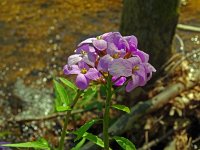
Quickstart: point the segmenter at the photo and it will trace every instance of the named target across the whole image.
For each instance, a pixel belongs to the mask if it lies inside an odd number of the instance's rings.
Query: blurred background
[[[41,118],[54,113],[54,98],[52,81],[53,77],[59,76],[63,76],[62,68],[67,62],[67,58],[75,49],[78,43],[86,38],[100,35],[106,32],[115,31],[120,31],[124,35],[128,35],[135,34],[139,39],[139,45],[142,50],[148,49],[149,53],[158,72],[153,80],[145,90],[142,95],[147,100],[165,89],[166,86],[172,85],[178,83],[183,83],[187,86],[187,79],[200,70],[200,9],[200,0],[183,0],[173,6],[154,11],[154,3],[161,3],[152,1],[147,2],[134,0],[137,5],[130,6],[134,9],[128,8],[129,2],[120,0],[11,0],[0,0],[0,141],[16,142],[34,140],[41,136],[44,136],[55,145],[63,122],[59,120],[62,116],[53,117],[44,121]],[[136,127],[130,131],[137,129],[139,125],[143,130],[139,131],[140,137],[138,141],[132,131],[131,134],[126,131],[122,132],[135,142],[137,147],[146,148],[142,147],[150,141],[160,137],[161,135],[152,125],[156,124],[163,134],[168,133],[169,129],[179,123],[182,124],[189,120],[190,125],[177,132],[172,131],[165,141],[162,140],[150,147],[154,149],[163,149],[178,139],[179,145],[175,144],[176,149],[187,149],[188,145],[199,150],[200,140],[200,95],[199,80],[195,78],[195,84],[189,89],[184,88],[184,92],[178,93],[161,108],[159,108],[158,114],[152,113],[147,116],[147,122],[142,122]],[[94,117],[101,112],[98,111],[94,113],[88,113],[76,114],[68,128],[72,129],[81,125],[87,120]],[[151,34],[146,36],[145,31],[156,33],[159,29],[159,35],[166,35],[169,39],[164,38],[164,43],[169,43],[166,50],[160,50],[157,55],[158,49],[167,46],[163,45],[144,44],[148,42],[160,44],[159,38]],[[116,98],[128,97],[130,101],[121,102],[133,107],[138,101],[131,102],[133,93],[127,95],[123,93]],[[172,20],[163,17],[162,15],[168,15],[165,10],[175,16]],[[68,137],[69,141],[66,145],[69,147],[73,145],[72,137]],[[115,120],[120,114],[116,112],[112,112]],[[94,129],[97,133],[102,129],[98,126]],[[163,1],[162,6],[167,5],[168,2]],[[85,108],[80,104],[78,109]],[[161,58],[160,63],[155,61]],[[155,22],[160,19],[162,23]],[[131,16],[136,20],[131,21]],[[34,117],[41,117],[38,120]],[[137,15],[144,14],[143,17]],[[143,129],[146,124],[147,129]],[[152,35],[152,41],[149,40]],[[155,55],[152,51],[156,51]],[[150,133],[154,130],[154,134]]]

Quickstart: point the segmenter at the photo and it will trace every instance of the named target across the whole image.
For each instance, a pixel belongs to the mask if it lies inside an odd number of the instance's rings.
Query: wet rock
[[[53,112],[54,110],[54,103],[52,93],[53,93],[52,90],[46,89],[47,88],[39,89],[27,86],[24,84],[22,79],[18,79],[14,87],[13,94],[21,100],[23,104],[22,105],[22,110],[16,117],[24,118],[25,119],[32,118],[40,116],[44,116],[49,114]]]
[[[24,104],[24,102],[18,97],[14,95],[12,95],[8,97],[8,101],[10,108],[11,106],[11,112],[10,110],[11,114],[16,115],[21,111]],[[6,114],[9,114],[7,111],[6,109]]]

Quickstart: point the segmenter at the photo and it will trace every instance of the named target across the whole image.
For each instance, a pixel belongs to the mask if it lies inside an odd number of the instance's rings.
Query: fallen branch
[[[184,43],[181,37],[177,34],[175,34],[175,36],[179,42],[180,44],[180,48],[179,49],[184,52],[185,48]]]
[[[181,83],[177,83],[170,86],[165,90],[151,99],[143,102],[140,102],[133,107],[131,108],[131,112],[130,114],[126,114],[120,117],[109,129],[109,134],[112,135],[120,135],[132,129],[135,122],[143,116],[149,113],[154,112],[161,108],[166,104],[168,103],[170,99],[176,96],[182,92],[183,91],[189,89],[194,86],[199,82],[200,76],[200,71],[199,71],[195,74],[194,75],[194,79],[191,81],[186,82],[185,84]],[[80,149],[82,150],[94,150],[98,148],[93,144],[93,143],[89,142]],[[98,135],[101,136],[102,134]]]
[[[11,122],[25,122],[36,121],[40,121],[52,119],[57,117],[61,117],[66,115],[68,113],[66,112],[61,112],[57,113],[54,113],[49,115],[36,117],[32,118],[28,118],[16,117],[11,118],[8,120],[6,121]],[[82,112],[90,111],[98,108],[95,108],[97,107],[87,110],[89,109],[82,109],[72,110],[71,114],[84,113]]]
[[[191,25],[178,24],[177,27],[179,29],[192,31],[196,32],[200,32],[200,27],[191,26]]]
[[[192,144],[197,143],[199,140],[200,142],[200,136],[198,137],[192,141]]]

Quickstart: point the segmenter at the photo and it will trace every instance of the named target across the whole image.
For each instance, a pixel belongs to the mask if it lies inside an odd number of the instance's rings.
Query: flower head
[[[64,66],[64,72],[66,75],[70,75],[74,74],[77,75],[76,80],[76,84],[79,89],[86,89],[91,81],[96,80],[102,81],[106,81],[106,75],[111,75],[112,79],[113,85],[118,86],[123,86],[126,82],[126,91],[129,92],[135,88],[139,86],[144,86],[151,77],[152,73],[156,71],[152,65],[148,63],[149,59],[149,55],[142,51],[137,48],[138,42],[136,37],[132,35],[130,36],[123,36],[118,32],[110,32],[99,36],[96,38],[90,38],[83,41],[79,44],[74,54],[68,57],[68,64]]]
[[[75,74],[77,75],[76,80],[76,84],[78,88],[83,90],[87,88],[89,84],[90,81],[93,80],[97,80],[100,76],[99,72],[94,68],[90,68],[85,62],[81,61],[77,64],[79,65],[71,65],[73,66],[65,65],[64,68],[64,73],[67,75]]]

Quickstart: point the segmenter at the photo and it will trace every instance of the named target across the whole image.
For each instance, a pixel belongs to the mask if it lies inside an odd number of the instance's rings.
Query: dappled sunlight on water
[[[14,83],[18,77],[25,79],[26,83],[37,83],[39,84],[47,81],[56,75],[62,74],[62,67],[66,62],[66,58],[68,54],[72,53],[77,43],[86,37],[94,36],[105,32],[118,30],[121,7],[121,0],[115,1],[114,0],[108,1],[101,1],[89,0],[83,1],[79,0],[67,1],[60,0],[54,1],[49,0],[35,1],[26,1],[16,0],[14,1],[4,0],[0,2],[1,9],[0,12],[0,60],[1,58],[0,67],[1,69],[0,82],[5,89],[9,85]]]
[[[180,22],[185,22],[183,23],[191,24],[199,26],[200,24],[200,1],[198,0],[186,0],[186,3],[182,5],[180,17]]]
[[[179,23],[193,26],[198,27],[200,27],[200,1],[198,0],[186,0],[186,3],[183,5],[181,5],[180,14]],[[183,30],[177,30],[177,34],[181,37],[184,43],[185,49],[186,51],[190,51],[190,50],[199,48],[200,46],[199,40],[200,34],[200,32],[194,32]]]

